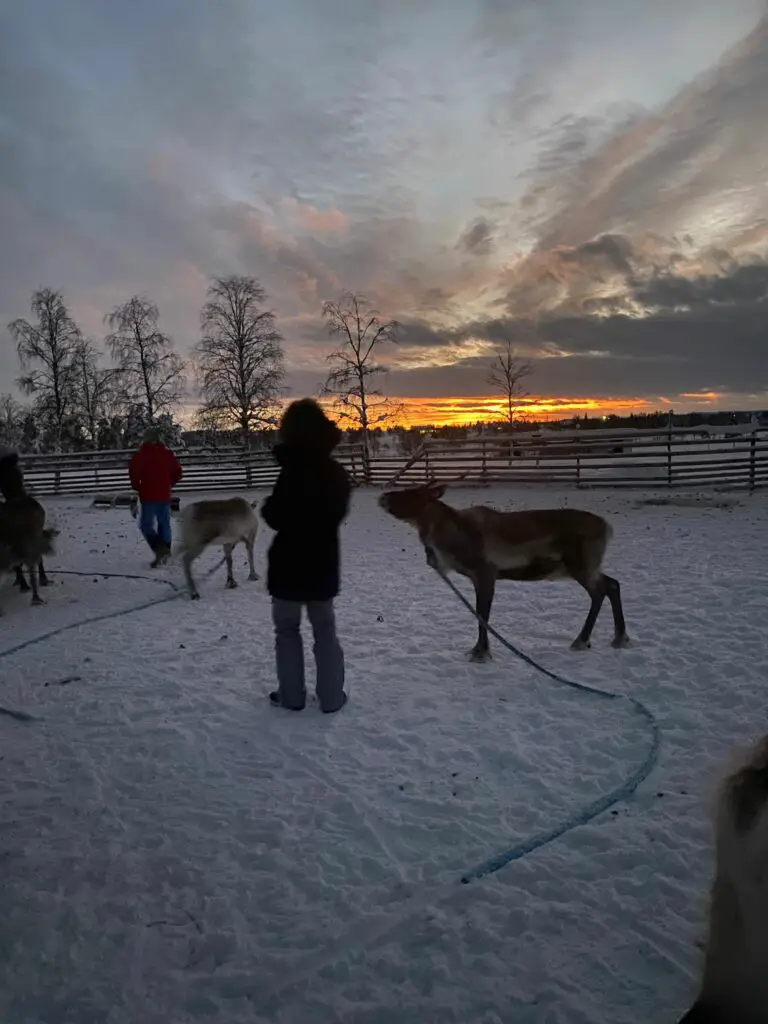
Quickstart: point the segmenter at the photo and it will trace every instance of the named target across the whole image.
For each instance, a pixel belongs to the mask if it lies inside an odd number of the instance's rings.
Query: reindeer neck
[[[456,511],[439,499],[436,498],[425,506],[419,517],[419,524],[427,527],[445,517],[446,513],[450,515]]]

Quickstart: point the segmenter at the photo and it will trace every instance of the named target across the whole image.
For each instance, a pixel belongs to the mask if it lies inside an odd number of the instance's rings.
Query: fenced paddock
[[[563,432],[542,435],[518,434],[461,441],[426,440],[411,456],[381,450],[365,461],[361,445],[341,445],[336,452],[356,483],[382,486],[390,482],[415,483],[430,479],[481,486],[501,483],[570,486],[577,488],[713,489],[754,490],[768,486],[768,432],[764,429],[674,429],[666,430]],[[100,451],[71,454],[23,455],[24,475],[36,494],[64,496],[112,493],[127,489],[130,451]],[[232,447],[220,449],[184,449],[177,451],[184,474],[177,491],[244,490],[273,486],[279,469],[269,452]]]

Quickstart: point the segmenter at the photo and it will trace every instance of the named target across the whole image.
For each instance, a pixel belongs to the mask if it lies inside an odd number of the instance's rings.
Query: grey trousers
[[[306,607],[314,638],[313,650],[316,668],[316,692],[322,711],[337,711],[343,703],[345,670],[343,650],[337,638],[333,600],[303,603],[272,598],[272,612],[275,634],[276,664],[280,698],[284,706],[296,708],[304,706],[306,699],[303,647],[301,633],[302,609]]]

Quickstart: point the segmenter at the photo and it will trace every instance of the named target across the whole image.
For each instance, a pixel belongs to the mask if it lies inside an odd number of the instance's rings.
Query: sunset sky
[[[291,392],[316,394],[330,345],[319,318],[322,302],[346,288],[361,292],[403,325],[400,344],[386,355],[389,393],[406,402],[411,422],[478,419],[489,413],[487,376],[495,345],[509,337],[534,364],[532,413],[546,415],[662,408],[768,408],[768,20],[765,0],[579,0],[215,0],[31,0],[8,0],[0,17],[0,391],[12,390],[19,369],[5,323],[28,312],[30,293],[41,285],[61,289],[84,331],[100,339],[103,313],[136,292],[152,296],[180,351],[187,353],[198,337],[198,316],[210,275],[253,274],[263,282],[284,334]]]

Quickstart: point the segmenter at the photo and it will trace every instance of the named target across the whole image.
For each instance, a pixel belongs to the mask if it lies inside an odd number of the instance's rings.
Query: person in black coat
[[[283,415],[274,455],[281,468],[272,494],[265,501],[260,512],[268,526],[277,532],[269,549],[267,584],[271,597],[275,632],[278,690],[269,695],[273,705],[292,710],[302,710],[306,702],[303,650],[300,626],[304,606],[313,629],[316,670],[316,691],[322,712],[335,712],[345,705],[343,651],[336,634],[334,601],[340,590],[339,528],[349,509],[350,485],[346,471],[331,455],[342,434],[314,400],[304,399],[291,403]]]

